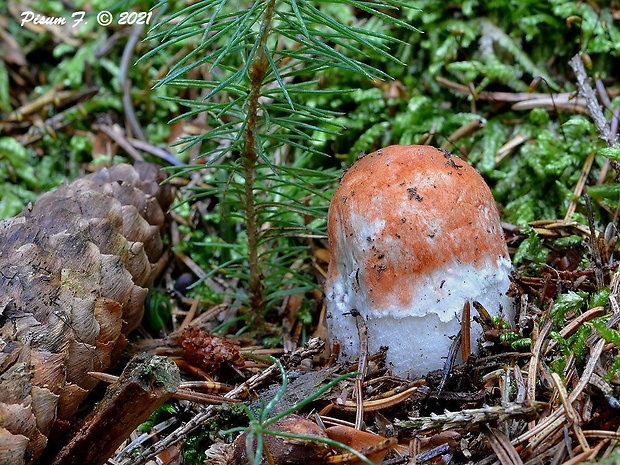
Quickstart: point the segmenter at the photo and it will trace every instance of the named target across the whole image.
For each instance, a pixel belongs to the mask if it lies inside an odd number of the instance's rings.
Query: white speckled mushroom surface
[[[462,159],[429,146],[390,146],[361,158],[344,174],[330,205],[328,230],[331,254],[326,289],[329,333],[342,343],[342,358],[348,359],[357,355],[359,342],[354,318],[348,313],[355,308],[367,321],[370,353],[388,345],[388,362],[395,373],[423,376],[430,371],[442,368],[453,336],[459,332],[462,308],[466,300],[479,301],[493,315],[503,314],[510,322],[514,317],[513,302],[507,295],[511,265],[496,206],[490,190],[480,175]],[[471,345],[474,349],[483,330],[472,320]]]

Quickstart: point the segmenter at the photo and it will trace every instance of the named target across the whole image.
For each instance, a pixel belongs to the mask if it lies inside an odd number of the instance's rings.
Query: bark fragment
[[[180,383],[180,373],[174,362],[166,357],[144,354],[135,357],[129,362],[118,381],[108,387],[106,395],[97,408],[86,420],[83,426],[55,458],[51,465],[80,465],[85,463],[93,465],[104,464],[125,439],[159,407],[178,390]]]

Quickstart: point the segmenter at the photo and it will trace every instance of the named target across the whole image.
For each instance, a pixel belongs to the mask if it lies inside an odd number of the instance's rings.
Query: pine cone
[[[81,178],[41,197],[32,208],[13,218],[0,221],[0,464],[34,463],[46,447],[48,437],[61,425],[71,419],[80,404],[97,383],[87,372],[105,370],[114,364],[127,341],[125,336],[140,324],[148,285],[154,280],[155,263],[162,255],[163,248],[160,233],[172,196],[169,186],[160,186],[163,175],[156,166],[145,163],[133,165],[118,165]]]
[[[182,331],[179,338],[179,342],[184,351],[186,359],[210,375],[218,375],[222,368],[226,365],[230,365],[238,368],[242,368],[246,365],[240,354],[238,346],[224,339],[211,334],[197,327],[189,326]]]

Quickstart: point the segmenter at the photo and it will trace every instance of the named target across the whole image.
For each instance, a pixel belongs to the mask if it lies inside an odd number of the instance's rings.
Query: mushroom
[[[359,338],[355,319],[351,315],[354,309],[365,318],[371,354],[387,345],[387,363],[395,373],[420,377],[443,366],[453,340],[460,330],[462,310],[466,301],[481,303],[493,317],[501,314],[508,322],[514,318],[514,303],[507,293],[510,283],[511,264],[496,205],[490,190],[480,175],[464,161],[446,151],[427,146],[394,145],[381,149],[358,160],[343,176],[330,204],[328,230],[331,255],[326,283],[328,330],[331,338],[341,341],[341,358],[348,359],[358,356]],[[471,348],[482,334],[481,326],[471,322]]]

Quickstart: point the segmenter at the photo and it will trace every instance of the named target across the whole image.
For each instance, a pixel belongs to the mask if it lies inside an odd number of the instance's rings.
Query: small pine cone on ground
[[[245,366],[244,361],[240,354],[238,346],[224,339],[211,334],[197,327],[189,326],[182,331],[179,338],[179,342],[184,351],[187,360],[207,373],[213,375],[217,375],[224,366],[228,365],[240,368]]]

